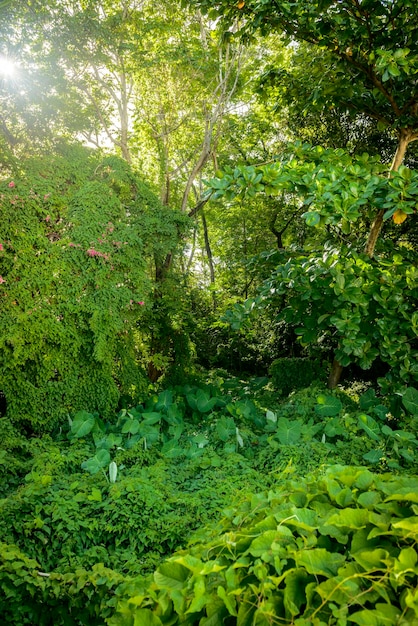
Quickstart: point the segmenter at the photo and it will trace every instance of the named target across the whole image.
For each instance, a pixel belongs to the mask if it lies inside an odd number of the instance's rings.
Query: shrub
[[[272,364],[269,371],[274,387],[280,391],[282,395],[286,396],[292,391],[308,387],[314,381],[323,379],[324,375],[319,363],[308,358],[289,357],[291,358],[284,358],[276,359]]]

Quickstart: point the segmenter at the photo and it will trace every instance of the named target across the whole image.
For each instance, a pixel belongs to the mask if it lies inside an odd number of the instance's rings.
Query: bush
[[[272,381],[273,386],[280,391],[282,395],[286,396],[292,391],[308,387],[314,381],[320,380],[324,378],[324,373],[318,362],[312,360],[307,358],[290,357],[292,358],[284,358],[276,359],[272,364],[269,371]]]

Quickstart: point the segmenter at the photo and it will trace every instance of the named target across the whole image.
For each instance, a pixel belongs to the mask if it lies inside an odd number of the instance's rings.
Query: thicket
[[[76,145],[62,145],[53,155],[30,158],[11,169],[9,177],[2,181],[0,239],[0,293],[2,308],[0,327],[0,365],[1,389],[5,397],[8,418],[33,431],[50,431],[61,424],[68,414],[79,409],[97,410],[106,417],[114,413],[121,397],[135,402],[148,388],[147,366],[154,358],[166,370],[172,360],[172,339],[181,334],[178,312],[172,315],[170,328],[161,329],[174,305],[168,293],[162,301],[161,285],[156,298],[154,277],[157,265],[161,265],[169,252],[174,253],[187,224],[181,213],[164,207],[133,170],[118,157],[104,156]],[[162,332],[166,335],[166,353],[158,354],[153,345],[153,338]]]

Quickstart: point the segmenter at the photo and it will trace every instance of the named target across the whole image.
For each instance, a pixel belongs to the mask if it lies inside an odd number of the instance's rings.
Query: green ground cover
[[[414,624],[418,621],[417,572],[417,451],[418,393],[412,386],[393,398],[379,398],[371,387],[359,383],[331,392],[316,384],[283,397],[266,377],[240,381],[220,371],[203,382],[157,391],[135,407],[124,409],[108,421],[82,410],[70,417],[68,427],[38,438],[24,439],[2,418],[3,444],[1,453],[0,610],[5,624],[198,624],[202,626],[221,624]]]

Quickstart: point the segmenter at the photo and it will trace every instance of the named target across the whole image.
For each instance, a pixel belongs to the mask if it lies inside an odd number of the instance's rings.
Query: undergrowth
[[[26,440],[2,420],[3,448],[0,453],[2,484],[0,547],[0,612],[4,623],[25,624],[197,624],[201,626],[267,624],[341,624],[414,624],[418,616],[414,585],[417,581],[416,518],[418,391],[405,387],[394,400],[358,386],[330,393],[318,385],[292,393],[284,399],[277,395],[266,377],[243,381],[216,372],[208,384],[176,387],[158,392],[107,420],[83,410],[72,416],[69,425],[50,436]]]

